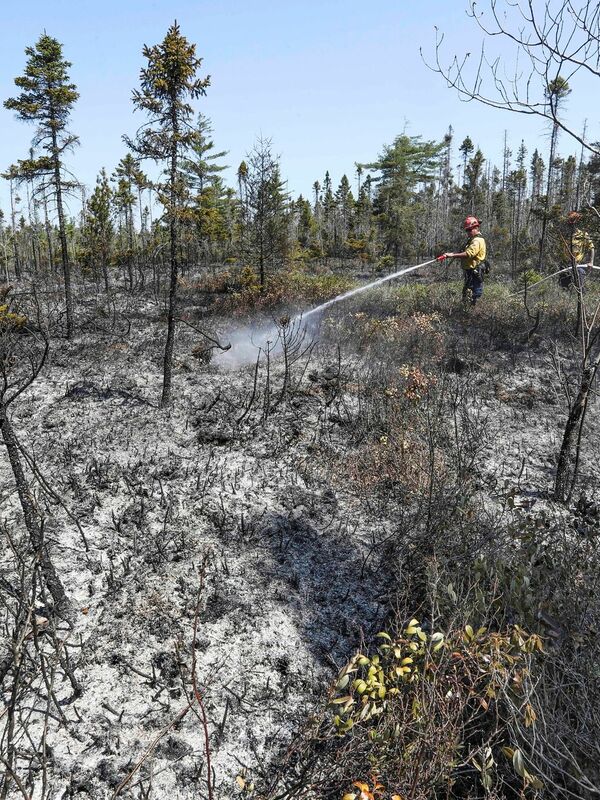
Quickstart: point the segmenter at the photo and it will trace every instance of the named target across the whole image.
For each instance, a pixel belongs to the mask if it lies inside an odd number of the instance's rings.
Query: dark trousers
[[[564,289],[568,289],[574,285],[573,272],[571,267],[568,271],[562,273],[559,277],[559,285]],[[583,294],[585,290],[586,268],[582,265],[578,265],[577,270],[579,278],[579,283]]]
[[[473,269],[464,269],[464,282],[462,296],[465,301],[470,300],[471,304],[475,305],[477,301],[483,294],[483,278],[480,267]]]

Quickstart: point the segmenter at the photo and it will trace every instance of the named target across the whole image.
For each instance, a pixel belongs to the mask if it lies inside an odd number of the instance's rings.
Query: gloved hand
[[[436,256],[436,261],[442,261],[446,260],[447,256],[447,254],[443,254],[437,257]]]

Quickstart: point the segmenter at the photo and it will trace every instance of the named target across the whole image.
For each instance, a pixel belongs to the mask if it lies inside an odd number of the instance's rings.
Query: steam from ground
[[[318,338],[319,326],[321,319],[320,315],[312,315],[310,322],[305,322],[301,314],[284,324],[280,321],[269,324],[247,325],[237,328],[223,337],[224,341],[232,346],[224,352],[214,352],[213,363],[226,370],[234,370],[252,364],[256,364],[256,360],[266,358],[268,353],[270,358],[279,356],[283,349],[283,339],[284,331],[288,341],[302,342],[308,343]]]
[[[251,364],[255,364],[258,359],[273,358],[278,356],[282,353],[283,345],[283,324],[274,322],[270,324],[250,325],[239,327],[223,337],[224,341],[231,345],[229,349],[223,352],[216,351],[213,358],[213,363],[227,370],[234,370]],[[301,314],[291,319],[285,326],[285,334],[288,340],[302,341],[307,344],[317,338],[320,324],[321,316],[314,313],[315,309],[310,312],[312,316],[309,323]]]

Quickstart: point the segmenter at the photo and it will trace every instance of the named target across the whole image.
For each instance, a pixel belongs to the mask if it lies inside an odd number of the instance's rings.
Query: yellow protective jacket
[[[486,260],[486,244],[484,238],[479,234],[470,239],[465,248],[467,258],[462,260],[462,266],[464,270],[475,269]]]
[[[571,264],[571,258],[573,258],[576,264],[581,264],[593,248],[593,243],[591,237],[584,231],[577,229],[573,233],[572,238],[568,238],[563,245],[563,255],[565,263]]]

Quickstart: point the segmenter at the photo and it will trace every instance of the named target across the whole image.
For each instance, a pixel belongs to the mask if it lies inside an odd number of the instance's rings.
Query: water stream
[[[437,259],[433,259],[423,263],[403,269],[391,274],[378,279],[367,284],[344,293],[294,318],[296,320],[300,318],[304,320],[310,316],[319,312],[339,302],[358,294],[369,290],[375,287],[415,270],[433,263]]]
[[[226,368],[233,369],[256,362],[260,353],[268,350],[271,356],[276,354],[281,348],[280,333],[276,325],[271,325],[266,327],[252,326],[237,329],[228,336],[232,348],[223,353],[215,354],[214,362]],[[290,335],[297,337],[306,337],[312,327],[318,326],[318,320],[307,322],[308,318],[313,317],[331,306],[356,295],[367,291],[430,264],[434,263],[436,258],[413,266],[408,267],[341,294],[307,311],[297,315],[289,321],[287,328]]]

